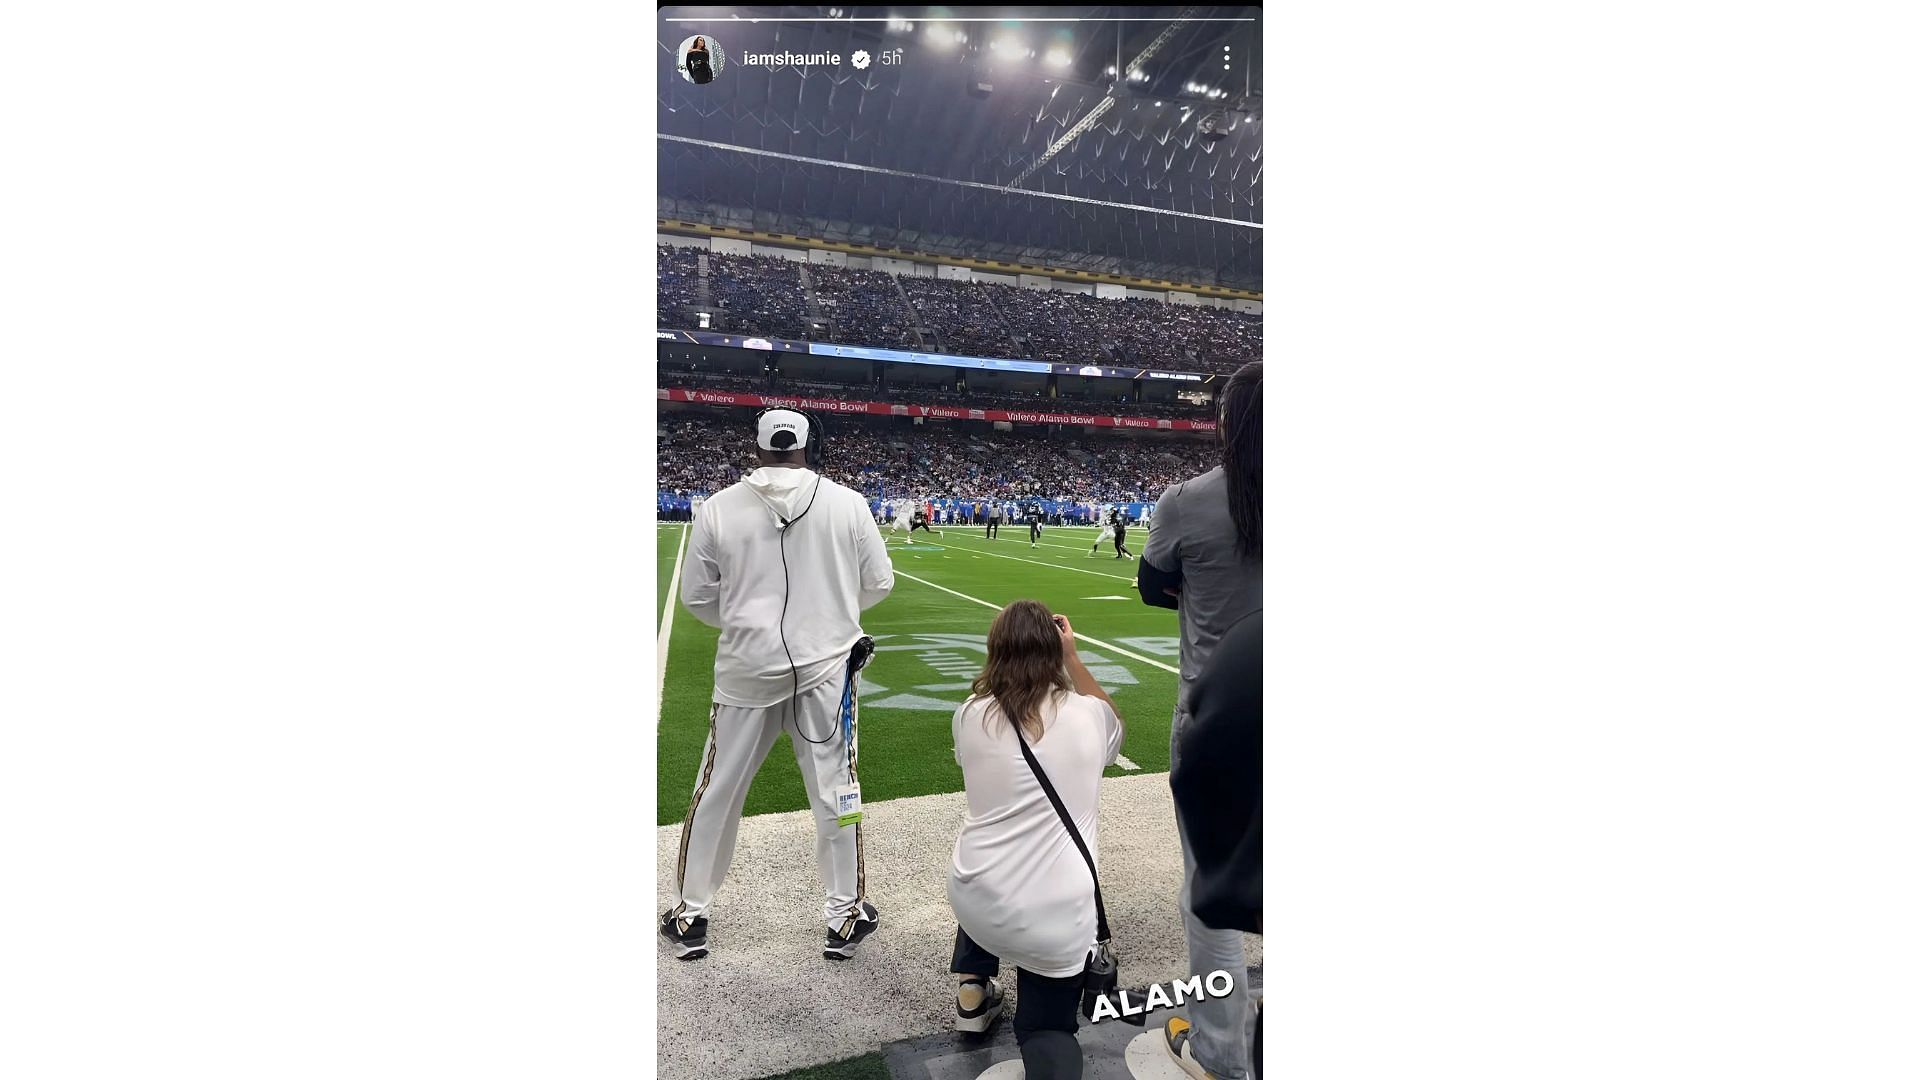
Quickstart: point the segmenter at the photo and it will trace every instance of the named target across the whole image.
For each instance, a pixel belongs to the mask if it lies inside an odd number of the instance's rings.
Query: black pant
[[[933,531],[929,524],[923,521],[915,521],[910,524],[910,533],[916,529],[926,531],[932,533]]]
[[[1077,1032],[1082,975],[1060,978],[1041,976],[1016,968],[1017,1005],[1013,1023],[1017,1042],[1023,1046],[1036,1032],[1062,1032],[1072,1035]],[[999,958],[973,942],[962,929],[957,929],[953,960],[950,970],[955,973],[993,977],[999,975]]]
[[[989,520],[986,526],[986,534],[988,538],[996,537],[999,523],[991,520]]]

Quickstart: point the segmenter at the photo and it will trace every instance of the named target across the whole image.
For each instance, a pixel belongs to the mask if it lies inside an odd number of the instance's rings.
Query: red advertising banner
[[[915,405],[704,390],[660,389],[657,393],[658,399],[720,406],[757,408],[783,406],[824,413],[912,416],[946,419],[979,420],[1034,424],[1067,424],[1098,427],[1187,431],[1213,431],[1217,425],[1210,420],[1164,419],[1132,416],[1120,417],[1018,410],[964,408],[938,405]]]

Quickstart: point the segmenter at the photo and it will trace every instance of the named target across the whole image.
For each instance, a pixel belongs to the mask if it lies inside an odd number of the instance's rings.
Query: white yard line
[[[1177,675],[1179,670],[1162,662],[1075,631],[1076,639]],[[951,589],[895,568],[895,576],[909,579],[991,609],[998,611],[1002,606]]]
[[[659,679],[657,701],[663,707],[669,645],[685,548],[690,524],[681,530],[659,632],[657,651]]]
[[[1079,551],[1077,545],[1072,545],[1051,543],[1043,538],[1039,543],[1039,546],[1049,546],[1065,551]],[[972,534],[972,538],[978,540],[983,543],[996,542],[990,541],[981,534]],[[1062,527],[1048,527],[1048,532],[1053,529]],[[1017,543],[1017,538],[1013,541]],[[1043,537],[1047,534],[1043,533]]]
[[[1139,771],[1140,766],[1122,754],[1117,756],[1115,763],[1124,770],[1129,771]]]
[[[1076,539],[1074,545],[1051,543],[1045,537],[1058,530],[1083,530],[1083,534],[1097,535],[1096,526],[1045,526],[1038,546],[1051,546],[1062,550],[1079,552],[1077,539],[1069,533],[1067,539]],[[985,543],[998,541],[988,541],[984,534],[972,531],[979,526],[970,527],[960,526],[964,534]],[[1027,527],[1023,524],[1019,527],[1023,530]],[[1146,530],[1140,530],[1143,536]],[[1017,535],[1013,541],[1017,543]],[[1111,540],[1106,542],[1111,546]]]
[[[952,550],[963,550],[977,554],[1023,562],[1115,579],[1133,583],[1134,578],[1041,561],[1034,559],[1001,554],[984,548],[969,546],[957,547]]]

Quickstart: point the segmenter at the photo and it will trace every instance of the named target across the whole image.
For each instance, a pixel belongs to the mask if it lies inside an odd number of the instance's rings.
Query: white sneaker
[[[956,996],[956,1012],[955,1031],[984,1033],[988,1031],[1003,1009],[1006,995],[996,980],[989,978],[973,978],[963,983]]]

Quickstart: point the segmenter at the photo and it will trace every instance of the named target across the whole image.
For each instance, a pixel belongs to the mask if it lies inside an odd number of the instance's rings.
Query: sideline
[[[660,628],[657,647],[658,679],[656,702],[659,710],[664,710],[664,686],[666,678],[669,645],[683,560],[690,523],[681,530]]]

